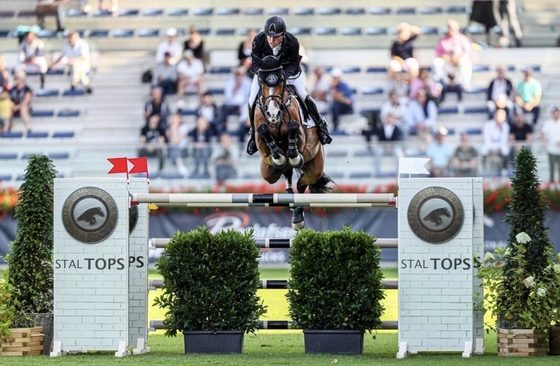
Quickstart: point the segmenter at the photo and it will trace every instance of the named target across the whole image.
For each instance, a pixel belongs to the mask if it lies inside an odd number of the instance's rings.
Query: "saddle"
[[[307,121],[310,117],[310,115],[307,109],[305,102],[301,99],[297,93],[295,86],[291,85],[287,84],[289,85],[286,85],[286,89],[289,93],[290,95],[294,96],[297,100],[298,102],[303,115],[303,121]],[[302,124],[306,130],[307,126],[304,122],[303,123]]]

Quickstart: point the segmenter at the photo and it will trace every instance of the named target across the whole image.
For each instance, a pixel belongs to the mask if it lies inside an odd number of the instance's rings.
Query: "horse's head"
[[[260,89],[263,99],[263,110],[269,123],[275,124],[282,121],[283,108],[283,99],[285,84],[285,79],[283,73],[283,69],[279,58],[270,55],[257,60],[259,67],[259,81]]]

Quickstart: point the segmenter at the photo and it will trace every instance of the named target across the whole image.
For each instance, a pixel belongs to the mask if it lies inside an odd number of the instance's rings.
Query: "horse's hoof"
[[[302,229],[305,225],[304,220],[304,211],[303,207],[295,207],[294,210],[292,220],[292,227],[294,230],[298,230]]]
[[[305,223],[306,222],[302,221],[297,223],[292,223],[292,226],[293,230],[298,231],[304,228],[305,227]]]
[[[289,163],[292,168],[296,169],[300,169],[303,167],[304,161],[304,160],[301,154],[299,152],[297,156],[298,157],[291,159],[293,158],[289,158]]]
[[[272,158],[271,160],[271,163],[274,168],[278,170],[281,170],[285,168],[288,162],[285,156],[281,156],[277,159]]]

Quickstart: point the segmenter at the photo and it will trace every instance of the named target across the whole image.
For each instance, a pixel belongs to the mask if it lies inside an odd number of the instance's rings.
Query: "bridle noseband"
[[[282,67],[281,65],[277,67],[268,69],[260,68],[258,77],[259,87],[259,96],[257,100],[257,104],[261,110],[266,119],[268,124],[276,125],[282,122],[284,113],[287,111],[286,105],[284,102],[284,96],[286,88],[286,80],[282,72],[281,73]],[[278,82],[277,78],[280,78],[280,82],[282,86],[281,94],[272,94],[265,97],[262,92],[264,86],[268,86],[271,87]],[[277,117],[273,119],[268,110],[269,101],[274,101],[274,99],[279,107],[279,112]],[[263,82],[263,73],[268,74]],[[280,71],[281,72],[273,73],[276,71]],[[272,80],[266,80],[270,78]]]

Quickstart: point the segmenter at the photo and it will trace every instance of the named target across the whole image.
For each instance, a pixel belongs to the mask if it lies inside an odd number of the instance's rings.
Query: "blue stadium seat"
[[[70,157],[70,153],[68,152],[50,152],[48,155],[49,158],[56,160],[60,160],[69,159]]]
[[[0,153],[0,160],[16,160],[18,155],[17,153]]]
[[[471,128],[464,130],[464,134],[465,133],[472,136],[473,135],[482,135],[482,128]]]
[[[241,178],[244,179],[248,179],[246,180],[253,179],[262,179],[260,173],[254,172],[244,172]]]
[[[264,9],[262,8],[246,8],[243,10],[243,14],[252,16],[263,15],[264,11]]]
[[[200,35],[205,36],[210,35],[211,31],[211,29],[209,28],[198,28],[198,31]]]
[[[362,33],[362,29],[358,27],[344,27],[339,30],[339,34],[344,35],[351,35],[349,36],[361,35]]]
[[[47,71],[47,75],[62,75],[64,74],[64,70],[62,69],[48,69]]]
[[[224,8],[220,8],[216,9],[215,14],[215,15],[222,16],[226,16],[239,15],[240,13],[240,9],[238,8],[231,8],[228,7]]]
[[[343,130],[332,130],[331,133],[331,135],[336,136],[347,136],[347,133]]]
[[[478,106],[476,107],[467,107],[464,109],[464,113],[467,114],[484,114],[487,112],[487,108],[484,106]]]
[[[402,15],[412,15],[416,14],[416,8],[412,7],[401,7],[403,8],[398,8],[395,10],[395,14]]]
[[[185,178],[181,173],[177,172],[164,172],[159,175],[159,178],[164,179],[172,180],[179,179],[183,179]]]
[[[94,11],[93,14],[94,17],[110,17],[114,14],[112,12],[104,9],[98,9]]]
[[[343,157],[347,157],[348,155],[348,151],[346,150],[341,150],[337,151],[327,151],[327,157],[332,157],[330,158],[339,157],[337,158]]]
[[[491,71],[491,70],[490,66],[486,65],[473,65],[472,68],[472,72],[487,72]]]
[[[49,134],[49,132],[47,131],[32,131],[27,134],[27,138],[47,138]]]
[[[297,28],[292,28],[289,30],[292,34],[297,35],[311,35],[312,33],[312,28],[303,28],[295,27]]]
[[[57,131],[53,133],[52,138],[72,138],[75,136],[75,132],[73,131]]]
[[[295,15],[302,16],[306,16],[313,15],[314,13],[314,9],[312,8],[295,8],[292,10],[292,14]]]
[[[236,28],[224,28],[220,29],[216,29],[215,31],[215,35],[220,36],[232,36],[236,34]]]
[[[108,38],[109,36],[110,31],[108,30],[101,30],[97,29],[95,30],[91,30],[89,33],[88,37],[93,38]]]
[[[384,89],[381,87],[363,87],[362,90],[362,94],[365,95],[379,95],[384,94]]]
[[[342,11],[341,10],[340,8],[324,7],[326,8],[321,8],[317,9],[316,14],[319,15],[340,15]]]
[[[439,29],[438,27],[424,26],[422,27],[420,27],[422,35],[435,35],[439,34]]]
[[[10,30],[0,30],[0,38],[6,38],[12,34],[12,31]]]
[[[443,10],[441,7],[437,6],[426,6],[422,7],[419,7],[417,12],[419,13],[417,14],[427,15],[443,14]]]
[[[364,29],[364,34],[369,35],[387,35],[388,33],[388,29],[385,27],[368,27]]]
[[[326,36],[331,35],[335,35],[336,33],[336,28],[332,27],[317,27],[319,28],[315,28],[314,33],[316,35]]]
[[[457,106],[453,106],[449,107],[440,107],[438,110],[438,114],[456,114],[458,113],[458,109]]]
[[[36,17],[36,13],[35,10],[20,10],[17,14],[18,17],[23,18]]]
[[[386,15],[391,14],[392,11],[391,8],[387,7],[373,7],[368,9],[368,13],[374,15]]]
[[[170,16],[186,16],[189,14],[189,10],[187,9],[182,9],[176,8],[178,9],[171,9],[167,11],[167,15]]]
[[[153,8],[149,9],[145,9],[142,13],[143,16],[162,16],[164,12],[164,9],[160,9]]]
[[[374,151],[370,150],[358,150],[354,152],[353,156],[356,157],[375,157],[375,155]]]
[[[59,90],[53,89],[39,89],[33,94],[37,97],[55,97],[59,96]]]
[[[80,111],[78,110],[65,109],[58,112],[57,116],[60,117],[77,117],[80,115]]]
[[[350,172],[349,177],[351,179],[359,179],[372,178],[372,173],[370,172]]]
[[[196,112],[195,109],[180,109],[180,114],[183,116],[196,116]]]
[[[214,87],[212,88],[208,88],[207,91],[208,92],[213,95],[224,95],[225,91],[224,88],[218,87]]]
[[[39,31],[38,37],[46,39],[58,38],[58,31],[54,30],[50,30],[42,29],[43,30]]]
[[[130,17],[137,16],[140,14],[140,10],[138,9],[120,9],[118,13],[118,16],[121,17]]]
[[[210,68],[209,73],[212,74],[230,74],[233,72],[233,68],[228,66],[214,66]]]
[[[44,118],[53,117],[54,115],[54,110],[33,109],[31,116],[35,118]]]
[[[347,8],[345,12],[346,12],[347,15],[363,15],[366,13],[366,9],[364,8],[352,7],[354,8]]]
[[[70,96],[81,96],[85,95],[85,94],[84,90],[78,89],[73,90],[69,89],[70,90],[65,90],[62,95],[65,97]]]
[[[0,181],[11,181],[12,179],[12,175],[10,174],[0,174]]]
[[[486,93],[487,89],[487,87],[481,86],[477,86],[471,85],[466,92],[468,94],[479,94]]]
[[[22,152],[21,159],[23,160],[27,160],[32,155],[43,155],[43,153],[41,152],[24,152],[23,154]]]
[[[133,37],[134,35],[134,30],[132,29],[116,29],[111,31],[113,37],[118,38],[122,38]]]
[[[69,9],[66,15],[69,17],[87,17],[88,13],[82,10],[76,9]]]
[[[159,29],[141,29],[137,31],[137,36],[142,37],[159,37],[160,31]]]
[[[18,176],[17,174],[16,181],[23,181],[25,177],[24,174],[19,174]]]
[[[196,16],[209,16],[213,15],[214,11],[214,9],[212,8],[196,8],[191,10],[191,15]]]
[[[375,66],[371,67],[368,67],[366,70],[367,73],[387,73],[388,70],[387,67],[384,67]]]
[[[11,138],[9,139],[22,138],[23,136],[23,132],[17,131],[19,132],[5,132],[1,134],[0,133],[0,138],[6,139]]]
[[[452,14],[465,14],[469,12],[467,6],[451,6],[447,8],[447,13]]]
[[[268,8],[264,9],[264,13],[268,15],[278,15],[280,16],[289,14],[289,8],[281,7],[276,7],[272,8]]]
[[[0,11],[0,18],[11,18],[15,16],[15,11],[7,10],[3,10],[5,11]]]
[[[361,67],[357,66],[344,66],[340,68],[342,70],[344,74],[356,74],[361,72]]]
[[[466,28],[463,32],[467,32],[470,34],[474,35],[478,35],[485,34],[486,32],[485,28],[483,26],[479,25],[470,25],[470,26]]]
[[[385,172],[380,172],[376,174],[376,178],[394,178],[397,176],[397,172],[393,171],[389,171]]]

